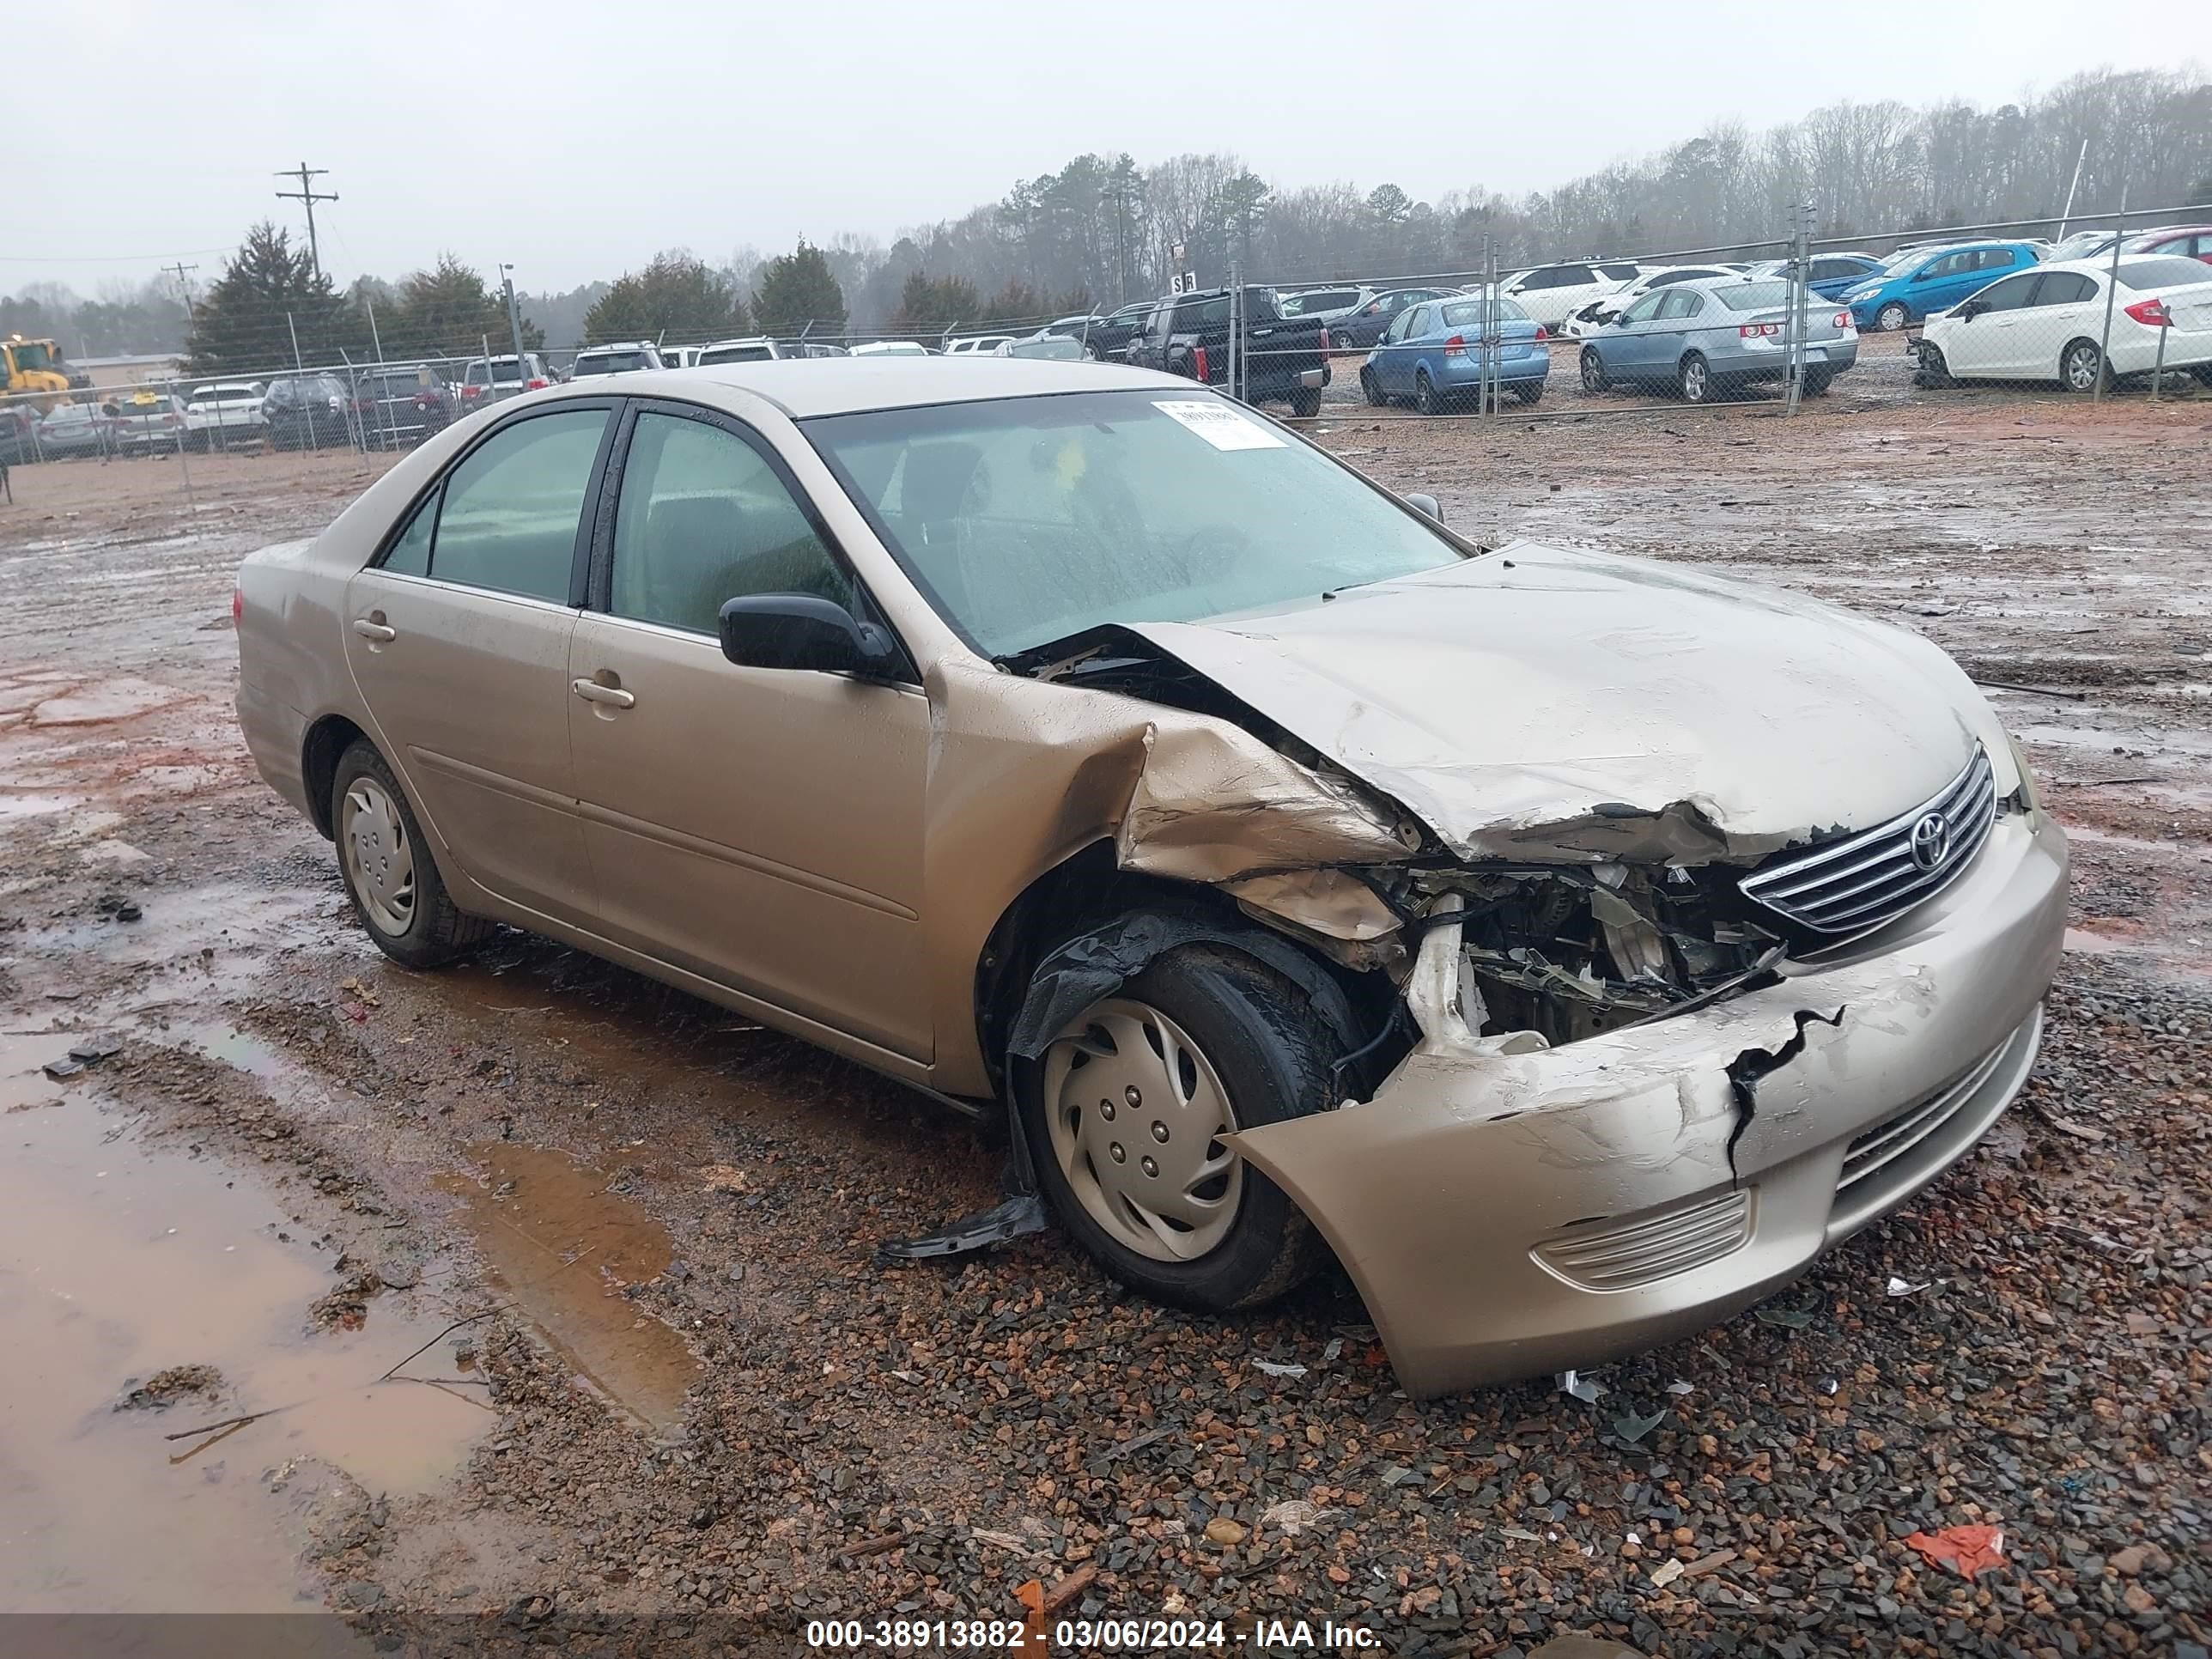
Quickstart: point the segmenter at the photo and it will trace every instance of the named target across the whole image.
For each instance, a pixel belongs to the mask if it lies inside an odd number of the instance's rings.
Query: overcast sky
[[[995,0],[761,6],[727,0],[52,0],[9,9],[9,74],[29,112],[15,125],[0,293],[54,279],[87,294],[183,258],[205,283],[252,220],[301,222],[271,170],[307,161],[342,199],[317,209],[325,265],[343,283],[365,271],[393,278],[448,250],[484,270],[510,260],[524,289],[558,289],[619,272],[673,245],[718,259],[745,242],[772,251],[850,229],[876,235],[960,212],[1084,151],[1127,149],[1142,163],[1187,150],[1232,149],[1274,185],[1393,180],[1420,199],[1478,183],[1511,191],[1547,186],[1735,116],[1760,127],[1838,99],[2003,102],[2088,68],[2212,64],[2212,6],[2203,0],[2137,11],[2069,0],[1961,0],[1878,16],[1864,7],[1757,3],[1419,6],[1405,11],[1346,3],[1066,8]],[[1541,45],[1535,26],[1566,22],[1560,44]]]

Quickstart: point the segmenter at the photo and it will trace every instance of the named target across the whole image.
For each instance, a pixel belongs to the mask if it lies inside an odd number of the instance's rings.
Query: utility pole
[[[181,261],[161,268],[166,270],[174,271],[179,278],[181,293],[189,313],[194,303],[188,279],[188,273],[198,270],[197,264],[188,264]]]
[[[526,388],[528,377],[524,368],[523,339],[515,292],[511,275],[512,264],[501,263],[500,267],[516,361],[518,385]]]
[[[299,179],[301,185],[300,191],[275,192],[279,199],[298,199],[304,204],[311,249],[311,259],[317,278],[321,276],[318,241],[313,207],[317,201],[334,202],[339,198],[336,193],[316,192],[312,186],[312,178],[327,173],[328,169],[311,169],[303,161],[297,169],[280,170],[275,176]]]

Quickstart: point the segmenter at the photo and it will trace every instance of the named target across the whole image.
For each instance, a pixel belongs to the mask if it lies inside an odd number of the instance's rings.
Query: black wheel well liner
[[[301,776],[312,822],[325,839],[334,839],[336,830],[331,821],[330,797],[338,759],[355,741],[368,741],[366,732],[348,717],[339,714],[327,714],[312,723],[302,743]]]

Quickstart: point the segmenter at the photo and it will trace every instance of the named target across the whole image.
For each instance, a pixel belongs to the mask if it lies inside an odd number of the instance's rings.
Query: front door
[[[591,495],[612,411],[599,405],[559,408],[502,426],[467,454],[415,511],[397,538],[348,585],[345,649],[380,750],[402,774],[428,831],[471,878],[513,903],[578,922],[592,914],[590,870],[574,810],[568,726],[569,637],[575,626],[585,504]]]
[[[726,416],[675,404],[641,408],[625,444],[606,574],[571,643],[567,704],[583,827],[598,881],[602,931],[614,941],[911,1059],[931,1056],[930,990],[921,961],[922,811],[929,740],[928,704],[919,688],[864,683],[825,672],[738,668],[720,653],[717,617],[725,600],[746,594],[803,592],[865,609],[866,602],[763,440]]]

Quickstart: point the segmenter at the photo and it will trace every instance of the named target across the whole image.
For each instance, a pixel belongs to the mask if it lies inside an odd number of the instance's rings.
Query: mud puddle
[[[37,1036],[0,1044],[0,1347],[10,1356],[0,1431],[0,1608],[27,1613],[268,1612],[319,1608],[321,1595],[298,1561],[298,1537],[314,1504],[341,1489],[337,1468],[374,1495],[428,1492],[459,1470],[471,1441],[495,1420],[478,1389],[379,1378],[447,1322],[441,1311],[380,1298],[362,1330],[311,1332],[308,1304],[332,1287],[329,1262],[294,1236],[276,1204],[215,1162],[140,1145],[134,1120],[106,1101],[95,1073],[57,1084],[39,1069],[68,1048],[70,1037]],[[175,1367],[210,1367],[197,1385],[164,1390],[167,1406],[118,1404]],[[403,1373],[435,1378],[451,1372],[450,1354],[435,1346]],[[169,1437],[246,1413],[266,1413],[229,1431]]]
[[[470,1150],[486,1171],[481,1179],[451,1176],[442,1184],[465,1200],[465,1223],[501,1291],[582,1376],[659,1435],[672,1437],[680,1429],[684,1399],[700,1369],[681,1335],[623,1296],[625,1286],[649,1282],[668,1268],[676,1253],[668,1234],[641,1206],[611,1190],[608,1174],[554,1150],[496,1141]]]

